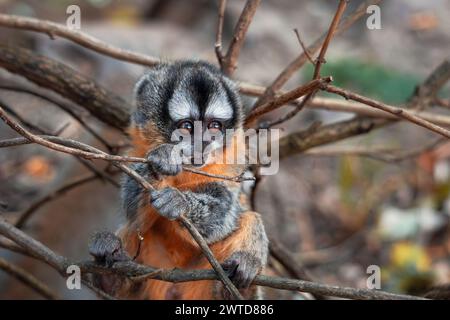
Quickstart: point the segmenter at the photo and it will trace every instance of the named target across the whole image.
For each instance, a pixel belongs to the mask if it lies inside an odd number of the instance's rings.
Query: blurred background
[[[278,174],[264,178],[259,187],[256,200],[257,209],[263,216],[267,230],[289,248],[314,279],[323,283],[365,288],[368,265],[379,265],[382,272],[381,290],[421,295],[429,285],[450,282],[450,243],[449,230],[450,208],[450,143],[443,143],[439,147],[403,161],[382,161],[378,159],[345,155],[325,156],[302,154],[282,160]],[[365,17],[333,40],[327,53],[327,63],[322,69],[322,75],[332,75],[337,85],[390,104],[399,105],[407,101],[414,89],[450,53],[450,2],[445,0],[391,0],[381,2],[381,30],[367,30]],[[180,1],[176,0],[129,1],[99,0],[82,1],[70,0],[11,1],[0,0],[0,12],[39,18],[66,24],[66,7],[74,3],[81,8],[81,31],[117,46],[169,60],[182,58],[203,59],[216,63],[214,48],[218,2],[209,0]],[[263,0],[248,32],[239,60],[236,79],[262,85],[269,85],[284,67],[302,51],[292,30],[297,27],[304,42],[309,45],[327,30],[337,5],[337,1]],[[25,226],[24,230],[61,254],[75,260],[88,259],[87,242],[94,231],[102,229],[115,230],[121,221],[119,190],[110,184],[95,180],[81,185],[40,206]],[[13,219],[53,192],[68,183],[90,175],[85,167],[72,157],[30,145],[0,149],[0,202],[5,209],[2,215]],[[63,39],[50,40],[47,35],[0,28],[0,42],[23,46],[67,64],[130,101],[133,84],[146,69],[92,52]],[[55,132],[63,128],[62,136],[77,139],[99,147],[103,145],[57,107],[36,97],[0,89],[0,100],[13,108],[16,113],[46,131]],[[413,150],[432,141],[436,137],[424,129],[404,122],[338,143],[343,146],[362,147],[380,147]],[[0,256],[21,266],[56,290],[64,298],[96,298],[86,290],[67,290],[64,280],[56,272],[40,262],[0,249]],[[282,134],[306,128],[314,121],[329,123],[351,118],[352,114],[307,109],[282,126]],[[0,299],[34,299],[40,296],[0,270]],[[226,47],[245,1],[229,0],[225,16],[224,43]],[[124,137],[85,114],[87,121],[98,133],[117,144],[125,143]],[[0,69],[0,84],[20,84],[39,92],[46,92],[22,78]],[[291,88],[307,81],[311,76],[314,67],[306,64],[285,87]],[[279,299],[303,299],[302,295],[284,291],[269,291],[268,297]],[[13,138],[15,134],[1,122],[0,139]],[[85,113],[84,109],[46,91],[54,99]],[[281,268],[272,260],[268,274],[279,274]],[[351,0],[345,13],[353,11],[362,1]],[[448,114],[449,109],[434,107],[432,112]],[[441,93],[443,99],[449,99],[449,85]],[[93,162],[99,168],[105,168],[105,163]],[[245,103],[251,104],[252,99],[244,98]],[[266,117],[275,118],[278,113]]]

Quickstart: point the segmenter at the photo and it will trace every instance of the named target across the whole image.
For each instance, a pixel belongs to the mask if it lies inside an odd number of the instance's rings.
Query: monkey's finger
[[[239,266],[239,261],[236,259],[228,259],[230,260],[226,260],[222,265],[222,269],[223,268],[227,275],[230,279],[233,278]]]
[[[238,269],[235,274],[234,279],[233,277],[232,281],[238,289],[245,289],[249,288],[254,278],[254,273],[244,269]]]

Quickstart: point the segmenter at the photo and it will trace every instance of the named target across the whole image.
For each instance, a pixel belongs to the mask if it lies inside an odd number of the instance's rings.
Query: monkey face
[[[163,64],[153,69],[141,78],[137,84],[135,90],[137,108],[133,115],[132,120],[144,133],[150,135],[145,139],[156,139],[165,143],[170,143],[178,146],[183,156],[184,163],[189,162],[193,165],[200,166],[204,165],[208,160],[210,153],[226,146],[234,130],[241,128],[243,117],[242,107],[238,91],[234,83],[226,77],[215,67],[205,62],[182,61],[171,64]],[[150,124],[153,130],[148,130]],[[156,131],[159,137],[154,137]]]

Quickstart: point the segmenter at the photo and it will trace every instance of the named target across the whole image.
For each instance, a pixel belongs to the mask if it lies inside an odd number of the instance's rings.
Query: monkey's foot
[[[96,262],[110,266],[119,261],[126,261],[131,260],[123,248],[122,245],[121,239],[111,232],[105,231],[94,233],[91,239],[89,245],[89,253],[94,257]]]
[[[256,257],[252,255],[248,252],[242,251],[237,251],[230,256],[222,265],[222,266],[227,273],[230,279],[238,289],[247,289],[251,284],[258,273],[262,270],[263,266],[261,261]]]

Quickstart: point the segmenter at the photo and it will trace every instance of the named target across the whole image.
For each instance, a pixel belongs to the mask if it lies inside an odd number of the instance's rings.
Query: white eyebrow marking
[[[190,99],[184,95],[179,93],[175,93],[169,103],[168,107],[170,116],[174,121],[178,121],[184,119],[197,119],[201,116],[198,108],[194,102]]]
[[[205,112],[205,118],[216,119],[224,119],[224,120],[232,118],[233,114],[233,110],[232,108],[226,100],[225,98],[219,97],[215,95],[211,100]]]

